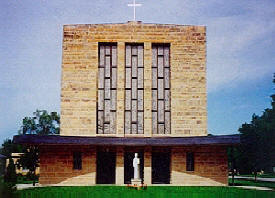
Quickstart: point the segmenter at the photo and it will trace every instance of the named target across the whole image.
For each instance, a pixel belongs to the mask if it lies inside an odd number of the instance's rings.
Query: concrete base
[[[142,180],[140,179],[131,179],[131,184],[134,185],[141,185],[142,184]]]

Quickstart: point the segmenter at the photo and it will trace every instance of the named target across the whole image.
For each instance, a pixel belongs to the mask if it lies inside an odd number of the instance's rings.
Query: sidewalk
[[[37,182],[34,187],[33,184],[16,184],[17,190],[28,189],[26,188],[40,187],[40,186]]]
[[[275,178],[263,178],[257,177],[257,181],[262,181],[275,182]],[[234,176],[235,179],[241,179],[254,180],[254,177],[250,177],[238,176]],[[229,178],[232,178],[232,176],[229,176]]]
[[[269,191],[273,191],[273,189],[272,188],[264,187],[250,186],[232,186],[234,187],[248,189],[263,190]]]

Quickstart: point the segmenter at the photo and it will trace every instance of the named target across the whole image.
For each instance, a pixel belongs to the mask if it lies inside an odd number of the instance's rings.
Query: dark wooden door
[[[170,153],[162,152],[153,152],[152,155],[152,183],[155,184],[169,184],[170,182]]]
[[[114,152],[98,152],[97,155],[97,166],[96,183],[99,184],[115,184],[115,177],[116,159],[116,153]]]

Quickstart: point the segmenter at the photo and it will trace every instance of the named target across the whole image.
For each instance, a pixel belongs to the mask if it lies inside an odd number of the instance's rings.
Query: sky
[[[270,95],[275,92],[272,81],[275,70],[275,0],[268,0],[149,0],[135,0],[143,5],[136,10],[136,18],[144,23],[178,24],[187,25],[205,25],[207,29],[207,81],[208,103],[208,133],[219,135],[238,133],[238,129],[244,122],[250,122],[253,113],[261,114],[265,108],[269,108],[271,100]],[[64,24],[122,23],[133,20],[133,9],[127,6],[132,0],[11,0],[0,0],[0,145],[5,138],[10,138],[18,133],[24,117],[31,116],[36,109],[60,112],[60,90],[62,47],[62,29]]]

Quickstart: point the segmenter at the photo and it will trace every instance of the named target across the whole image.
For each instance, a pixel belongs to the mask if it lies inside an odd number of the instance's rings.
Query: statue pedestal
[[[133,179],[135,178],[131,179],[131,184],[134,185],[141,185],[142,184],[142,180],[140,179]]]

